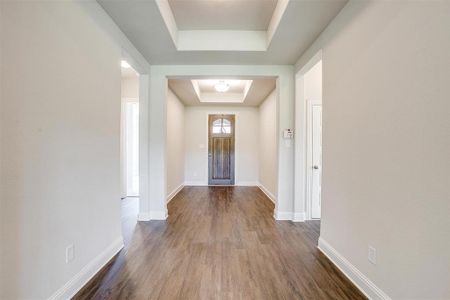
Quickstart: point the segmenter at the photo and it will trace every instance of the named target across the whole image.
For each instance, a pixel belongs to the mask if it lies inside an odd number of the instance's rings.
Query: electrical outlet
[[[371,246],[369,246],[368,249],[368,258],[369,262],[370,262],[375,265],[376,263],[376,259],[377,253],[375,248]]]
[[[66,247],[66,263],[67,263],[71,262],[74,258],[74,246],[73,244]]]

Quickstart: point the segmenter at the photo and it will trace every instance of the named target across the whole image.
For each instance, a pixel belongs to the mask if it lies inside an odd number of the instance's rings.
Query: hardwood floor
[[[76,295],[74,299],[366,299],[316,247],[319,234],[319,221],[296,223],[288,221],[276,221],[272,218],[274,205],[257,187],[186,187],[168,204],[169,216],[168,221],[155,221],[135,223],[136,203],[129,199],[124,200],[123,227],[126,247]]]

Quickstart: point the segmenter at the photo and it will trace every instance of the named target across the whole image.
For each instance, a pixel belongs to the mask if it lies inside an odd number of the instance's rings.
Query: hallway
[[[274,205],[257,187],[186,187],[168,204],[169,216],[167,221],[142,222],[133,227],[135,220],[136,198],[127,198],[123,203],[123,224],[125,247],[96,277],[76,295],[75,299],[345,299],[364,299],[363,295],[350,283],[316,247],[319,234],[319,225],[317,221],[294,223],[287,221],[276,221],[272,218]]]

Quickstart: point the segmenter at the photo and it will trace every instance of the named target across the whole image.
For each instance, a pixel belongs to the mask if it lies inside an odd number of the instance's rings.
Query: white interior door
[[[127,196],[139,196],[139,106],[138,102],[127,102],[126,105],[126,162],[126,190]]]
[[[311,109],[312,141],[311,140],[312,148],[312,166],[311,189],[311,218],[317,219],[321,217],[321,189],[322,167],[322,106],[313,104]]]

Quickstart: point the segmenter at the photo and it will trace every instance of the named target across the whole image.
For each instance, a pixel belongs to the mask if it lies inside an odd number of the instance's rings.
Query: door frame
[[[209,123],[210,116],[233,116],[232,129],[232,154],[230,157],[230,165],[232,166],[231,173],[231,184],[226,184],[222,185],[216,184],[218,186],[234,186],[236,183],[236,162],[235,164],[236,158],[236,125],[237,113],[227,112],[214,113],[208,112],[207,115],[207,158],[206,156],[207,162],[207,186],[216,186],[210,183],[210,173],[211,171],[209,155],[210,151],[210,121]]]
[[[320,61],[322,60],[322,48],[317,53],[313,55],[309,61],[296,73],[295,78],[295,141],[294,192],[294,222],[302,222],[306,220],[311,220],[311,205],[308,205],[307,196],[307,153],[307,112],[308,108],[307,99],[305,98],[304,77],[306,73]],[[322,78],[323,76],[323,61],[322,63]]]
[[[312,107],[315,105],[322,107],[322,102],[318,99],[306,99],[307,104],[306,121],[306,185],[305,189],[306,219],[308,220],[312,220],[312,181],[313,159],[313,151],[312,136],[313,132],[312,111]]]

